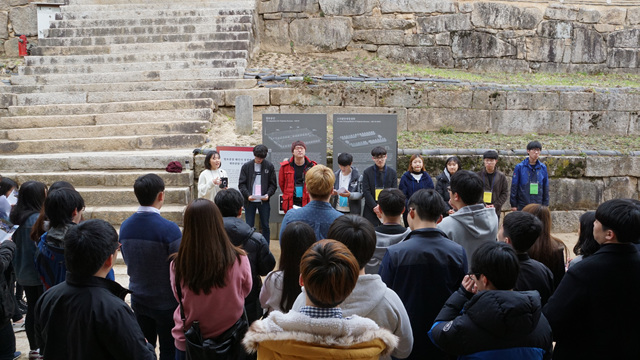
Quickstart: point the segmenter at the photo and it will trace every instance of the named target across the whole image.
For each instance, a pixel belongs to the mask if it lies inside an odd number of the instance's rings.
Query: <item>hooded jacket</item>
[[[466,251],[469,267],[471,269],[471,258],[474,251],[485,242],[496,241],[498,230],[498,221],[494,209],[485,207],[484,204],[467,205],[444,219],[436,227],[444,232],[448,238],[461,245]]]
[[[511,207],[516,207],[519,211],[527,205],[532,203],[536,203],[545,206],[549,206],[549,182],[547,169],[545,164],[536,159],[536,165],[530,165],[528,157],[518,164],[514,169],[512,180],[510,199]],[[530,183],[538,183],[538,194],[530,194]]]
[[[357,316],[349,318],[312,318],[294,311],[284,314],[275,310],[265,319],[254,322],[250,327],[243,340],[244,347],[251,353],[258,352],[257,360],[276,359],[298,359],[321,360],[326,359],[377,360],[381,354],[386,355],[394,350],[398,339],[386,329],[379,328],[374,321]]]
[[[267,242],[261,234],[247,224],[241,219],[233,217],[224,217],[223,220],[225,229],[231,241],[235,246],[239,246],[246,251],[250,264],[253,284],[250,292],[245,299],[245,305],[250,322],[258,319],[254,314],[256,309],[260,309],[259,299],[260,290],[262,286],[261,276],[267,275],[275,266],[276,262]]]
[[[457,292],[453,293],[442,309],[429,332],[429,336],[434,344],[450,354],[459,355],[458,359],[517,359],[521,360],[538,359],[551,359],[552,337],[550,325],[542,313],[539,293],[532,291],[521,292],[496,290],[482,291],[474,295],[461,287]]]
[[[388,288],[378,275],[360,275],[353,291],[340,306],[344,316],[358,315],[372,320],[379,326],[390,331],[400,339],[396,348],[390,355],[396,358],[404,359],[410,355],[413,345],[413,337],[412,330],[409,318],[402,301],[394,291]],[[298,311],[306,304],[306,294],[303,287],[301,293],[296,300],[291,310]],[[387,356],[382,358],[387,359],[391,357]]]
[[[280,163],[280,166],[278,178],[278,182],[282,193],[283,201],[282,207],[285,213],[293,207],[293,198],[295,187],[295,170],[292,164],[294,161],[293,155],[291,158]],[[306,156],[305,157],[304,169],[302,175],[303,179],[309,169],[317,164],[316,162],[311,160]],[[306,205],[311,200],[307,191],[306,182],[304,182],[303,187],[302,206]]]
[[[397,227],[402,229],[402,225],[381,225],[376,228],[376,247],[374,254],[365,267],[365,272],[368,274],[378,274],[379,269],[383,258],[389,246],[399,243],[405,239],[411,231],[411,229],[406,227],[403,233],[395,233],[391,230]]]

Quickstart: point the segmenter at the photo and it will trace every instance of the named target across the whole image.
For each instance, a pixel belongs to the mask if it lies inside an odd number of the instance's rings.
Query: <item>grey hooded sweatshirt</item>
[[[466,251],[470,270],[472,265],[471,258],[474,251],[485,242],[496,241],[498,230],[498,220],[495,214],[495,209],[485,207],[484,204],[476,204],[463,207],[453,214],[443,219],[436,227],[444,232],[448,238],[461,245]]]
[[[387,287],[381,279],[379,275],[371,275],[368,274],[359,276],[356,286],[352,292],[343,303],[339,305],[343,312],[344,317],[355,315],[371,319],[381,327],[387,329],[399,338],[398,346],[391,354],[394,358],[398,358],[402,359],[408,357],[412,351],[413,343],[413,335],[410,321],[403,303],[395,292]],[[301,293],[296,300],[293,306],[292,310],[298,311],[306,304],[306,294],[303,286]],[[390,356],[384,357],[380,356],[381,359],[390,359]]]

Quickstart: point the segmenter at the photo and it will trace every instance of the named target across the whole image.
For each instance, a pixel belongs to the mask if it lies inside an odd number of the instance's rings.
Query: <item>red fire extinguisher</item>
[[[28,41],[26,35],[19,35],[19,56],[23,57],[28,55],[27,51],[27,47]]]

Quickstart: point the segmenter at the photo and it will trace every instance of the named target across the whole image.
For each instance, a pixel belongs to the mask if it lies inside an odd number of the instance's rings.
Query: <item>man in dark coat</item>
[[[380,221],[374,209],[377,205],[378,194],[385,188],[398,188],[398,183],[396,170],[386,165],[387,155],[387,151],[384,147],[378,146],[371,150],[372,158],[375,164],[364,170],[363,174],[362,189],[365,202],[363,210],[363,216],[375,226],[380,225]]]
[[[500,219],[502,207],[509,197],[509,187],[507,178],[501,171],[497,170],[496,165],[499,157],[497,151],[493,150],[489,150],[484,153],[483,158],[483,162],[484,166],[482,170],[477,173],[483,182],[484,193],[483,194],[483,201],[487,207],[495,208],[496,214]]]

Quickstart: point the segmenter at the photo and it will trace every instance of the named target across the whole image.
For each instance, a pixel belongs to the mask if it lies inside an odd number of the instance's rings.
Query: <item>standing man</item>
[[[134,192],[140,205],[137,211],[122,223],[120,230],[120,242],[130,281],[131,297],[131,306],[134,311],[136,319],[145,337],[154,347],[158,338],[161,360],[170,360],[175,358],[175,348],[174,341],[171,331],[174,326],[173,314],[178,304],[174,298],[169,279],[170,267],[169,255],[177,252],[181,241],[181,232],[177,224],[162,217],[160,211],[165,199],[165,185],[161,177],[155,174],[146,174],[135,180],[134,187]]]
[[[261,144],[253,147],[253,152],[255,159],[244,164],[241,169],[238,184],[238,188],[244,198],[245,218],[246,222],[250,227],[254,227],[255,223],[255,214],[257,209],[260,217],[260,222],[261,232],[267,242],[270,240],[270,229],[269,225],[270,213],[270,205],[269,200],[274,194],[277,189],[277,182],[274,167],[269,161],[265,160],[268,153],[268,149],[265,145]]]
[[[640,226],[640,209],[632,201],[625,199],[617,199],[604,202],[596,210],[593,233],[595,240],[602,246],[597,252],[570,268],[549,300],[543,311],[551,326],[556,343],[553,359],[601,359],[615,357],[621,359],[640,359],[640,353],[640,314],[637,302],[640,296],[640,254],[637,247],[640,237],[638,230]]]
[[[483,197],[483,201],[488,208],[494,208],[499,220],[500,219],[502,206],[507,200],[509,196],[508,180],[504,174],[496,169],[496,165],[498,160],[498,153],[494,150],[490,150],[484,153],[483,158],[484,168],[476,174],[482,179],[484,188]]]
[[[549,183],[546,165],[539,161],[539,156],[542,149],[541,143],[537,141],[532,141],[527,146],[528,157],[515,167],[512,181],[510,201],[511,207],[511,211],[519,211],[527,205],[533,203],[540,204],[544,206],[549,206]]]
[[[359,171],[354,167],[352,167],[353,157],[350,153],[341,153],[338,157],[339,170],[335,171],[335,179],[332,206],[342,213],[348,213],[354,215],[360,215],[362,207],[362,192]]]
[[[286,214],[294,205],[301,207],[306,205],[310,200],[305,181],[305,176],[308,170],[318,163],[309,159],[306,155],[306,146],[304,142],[298,140],[292,143],[291,150],[293,156],[288,160],[281,162],[278,179],[283,198],[283,209]]]
[[[458,289],[467,271],[467,256],[462,246],[448,239],[444,233],[436,228],[436,223],[440,221],[445,210],[445,203],[441,196],[432,189],[421,189],[412,195],[409,201],[409,209],[408,220],[411,232],[404,241],[389,247],[382,261],[379,274],[388,287],[396,292],[404,304],[410,319],[414,341],[413,349],[408,359],[448,359],[447,355],[430,341],[427,333],[438,313],[450,295]]]
[[[386,188],[397,188],[398,186],[396,170],[386,165],[387,155],[387,150],[383,147],[379,146],[372,149],[371,153],[374,164],[363,171],[363,193],[365,200],[365,205],[363,211],[363,216],[375,226],[381,225],[379,219],[374,210],[377,205],[378,197],[381,191]]]
[[[37,302],[35,311],[36,321],[36,333],[41,352],[45,359],[96,359],[130,360],[156,359],[156,355],[151,345],[147,343],[132,311],[123,299],[130,292],[115,282],[105,278],[115,263],[119,246],[117,232],[108,222],[98,219],[92,219],[70,228],[65,237],[65,259],[68,271],[65,281],[53,287],[44,293]]]

